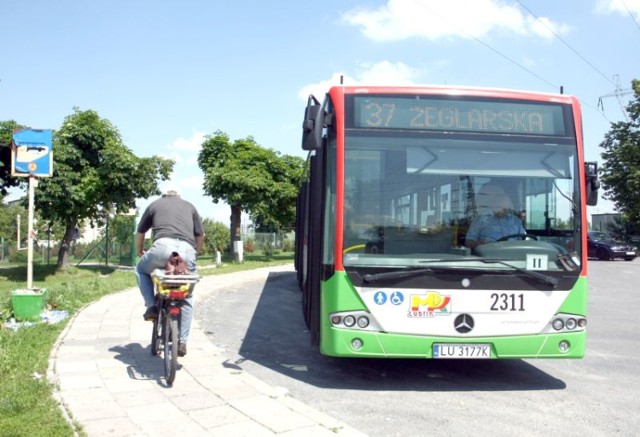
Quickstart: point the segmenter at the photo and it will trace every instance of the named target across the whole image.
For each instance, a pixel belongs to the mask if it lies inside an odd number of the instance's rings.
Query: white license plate
[[[631,251],[629,251],[625,253],[627,254],[625,255],[635,255],[635,252]]]
[[[442,359],[487,359],[491,358],[491,348],[490,344],[433,344],[433,358]]]

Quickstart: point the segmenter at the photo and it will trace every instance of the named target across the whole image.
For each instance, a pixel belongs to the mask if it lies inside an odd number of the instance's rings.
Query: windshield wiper
[[[525,269],[514,265],[500,259],[492,258],[477,258],[474,260],[480,261],[484,263],[497,263],[511,268],[530,277],[534,278],[548,285],[555,287],[558,285],[559,281],[557,278],[543,274],[538,272]]]
[[[468,258],[466,259],[457,259],[456,262],[465,261],[479,261],[485,263],[495,263],[503,265],[513,269],[532,278],[536,279],[547,285],[556,287],[560,281],[556,278],[538,272],[525,269],[509,263],[501,259],[493,258]],[[417,269],[387,272],[374,274],[367,274],[362,277],[363,282],[369,283],[385,279],[393,279],[435,272],[433,268],[421,268]],[[438,266],[436,270],[463,270],[458,267],[444,267]],[[435,263],[451,261],[451,259],[435,259],[425,262],[433,262]]]
[[[423,274],[433,272],[433,269],[429,268],[420,268],[422,269],[417,269],[398,271],[388,272],[373,274],[367,274],[362,277],[362,279],[365,283],[369,283],[384,279],[393,279],[410,276]]]

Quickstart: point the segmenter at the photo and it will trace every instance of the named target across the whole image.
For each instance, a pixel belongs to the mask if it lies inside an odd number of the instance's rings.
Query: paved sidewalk
[[[70,322],[59,338],[51,353],[48,378],[58,387],[54,394],[69,417],[81,425],[89,436],[233,436],[364,436],[360,432],[290,397],[281,389],[271,387],[229,363],[223,352],[210,343],[194,317],[186,356],[179,359],[179,368],[172,388],[165,385],[162,357],[150,355],[151,323],[142,320],[144,309],[140,292],[136,288],[105,297],[83,309]],[[292,270],[290,265],[229,274],[204,277],[196,288],[196,301],[217,289],[259,278],[266,278],[270,271]]]

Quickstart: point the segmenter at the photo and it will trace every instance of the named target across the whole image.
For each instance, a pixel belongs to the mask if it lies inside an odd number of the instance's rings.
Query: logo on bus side
[[[408,317],[413,318],[431,318],[437,316],[450,315],[451,311],[451,296],[443,296],[436,292],[431,291],[424,295],[411,295],[411,304],[408,313]]]

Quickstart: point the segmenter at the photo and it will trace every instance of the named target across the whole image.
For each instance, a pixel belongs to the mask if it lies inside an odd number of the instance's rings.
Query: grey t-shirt
[[[174,238],[183,240],[189,242],[195,249],[195,236],[204,235],[204,230],[202,220],[194,206],[189,202],[184,200],[178,196],[167,196],[166,195],[151,203],[144,212],[137,227],[137,232],[141,233],[145,233],[152,228],[154,241],[160,238]]]

